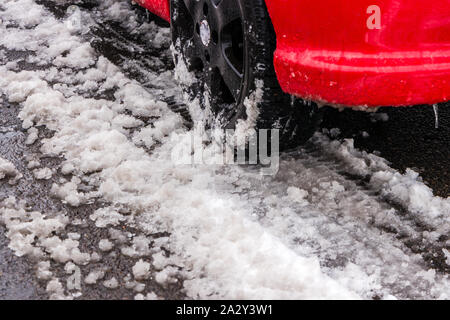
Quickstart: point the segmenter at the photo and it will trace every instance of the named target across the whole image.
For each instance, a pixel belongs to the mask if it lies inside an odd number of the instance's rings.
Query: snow
[[[316,134],[315,138],[317,142],[324,148],[326,152],[335,156],[340,160],[344,162],[353,173],[363,176],[370,176],[370,187],[379,191],[385,196],[392,199],[406,207],[410,213],[416,214],[418,219],[438,229],[440,234],[450,234],[450,219],[447,218],[450,214],[450,198],[443,198],[433,195],[432,190],[421,181],[419,174],[408,168],[404,175],[389,167],[388,162],[379,156],[355,149],[353,139],[348,139],[341,143],[338,141],[332,141],[320,134]]]
[[[27,168],[30,169],[34,169],[40,166],[41,165],[39,161],[37,160],[30,160],[27,165]]]
[[[144,236],[134,236],[132,239],[132,245],[127,247],[122,247],[121,250],[122,254],[126,256],[133,257],[147,256],[150,252],[149,248],[151,240]]]
[[[97,283],[97,281],[103,279],[103,278],[105,275],[105,271],[100,269],[101,270],[96,270],[92,271],[85,277],[84,282],[87,284],[92,285]]]
[[[297,203],[304,204],[308,204],[308,202],[304,199],[309,195],[308,191],[301,189],[300,189],[297,187],[289,187],[287,190],[287,195],[290,199],[292,201],[299,202]]]
[[[111,251],[114,245],[112,242],[107,239],[101,239],[99,242],[99,249],[104,252]]]
[[[41,246],[48,250],[58,250],[53,245],[47,242],[50,239],[60,239],[56,237],[49,237],[55,232],[62,231],[69,222],[68,218],[62,214],[54,217],[50,217],[35,211],[26,211],[24,203],[18,202],[14,197],[10,197],[3,201],[0,211],[0,221],[5,225],[8,230],[6,234],[10,241],[9,246],[18,256],[30,255],[35,258],[40,258],[45,256],[43,248],[34,245],[36,238]],[[71,258],[67,257],[64,262],[68,261]]]
[[[81,181],[78,177],[73,177],[70,182],[59,185],[55,183],[52,186],[51,190],[51,194],[69,204],[72,206],[76,207],[85,202],[86,202],[86,196],[83,194],[78,192],[77,189]]]
[[[70,300],[73,298],[65,295],[63,286],[58,279],[51,279],[53,280],[49,281],[46,287],[46,291],[49,293],[51,301],[52,300]]]
[[[37,129],[33,127],[28,130],[28,136],[25,142],[26,145],[30,145],[34,144],[34,143],[38,138],[38,131]]]
[[[109,289],[115,289],[117,288],[119,284],[116,278],[112,277],[112,278],[105,281],[103,283],[104,286]]]
[[[136,292],[143,292],[145,289],[146,285],[142,283],[136,283],[133,289]]]
[[[78,233],[69,232],[67,235],[69,239],[75,240],[79,240],[81,237],[82,236]]]
[[[50,270],[50,265],[51,267],[50,261],[40,261],[37,265],[36,275],[38,279],[47,280],[51,279],[51,278],[53,274]]]
[[[237,146],[244,146],[246,142],[255,132],[256,122],[259,115],[259,105],[263,98],[263,92],[264,84],[263,80],[256,79],[255,82],[255,90],[244,101],[244,105],[246,109],[246,120],[238,120],[238,123],[236,125],[235,135]]]
[[[78,247],[79,246],[79,242],[75,240],[68,239],[62,240],[58,237],[54,236],[55,237],[46,238],[41,241],[42,244],[50,254],[51,258],[57,262],[64,263],[71,261],[75,262],[77,264],[84,265],[89,263],[90,259],[90,253],[82,253]]]
[[[39,180],[48,180],[52,177],[53,173],[53,171],[49,168],[40,168],[42,169],[37,169],[33,170],[33,173],[36,179]]]
[[[140,280],[147,279],[150,275],[150,264],[140,259],[133,267],[132,269],[135,279]]]
[[[135,292],[141,292],[145,290],[145,284],[143,283],[138,282],[132,279],[132,278],[131,274],[128,274],[123,278],[124,282],[124,287]]]
[[[96,210],[90,217],[91,221],[95,221],[95,225],[100,228],[102,228],[106,227],[110,225],[114,226],[119,224],[120,222],[125,220],[126,218],[122,215],[111,208],[103,208]]]
[[[7,178],[11,178],[9,181],[10,185],[16,183],[20,178],[21,180],[22,174],[15,168],[14,164],[7,160],[0,157],[0,180]]]
[[[450,252],[448,250],[444,249],[442,249],[443,252],[446,258],[446,264],[450,266]]]
[[[428,269],[419,255],[415,254],[393,235],[382,232],[378,227],[389,225],[412,238],[422,236],[430,240],[449,233],[450,200],[433,196],[432,191],[421,182],[419,176],[409,169],[404,175],[392,169],[384,159],[355,149],[352,140],[341,141],[331,140],[318,133],[312,141],[349,172],[370,177],[370,188],[401,203],[417,218],[433,228],[434,232],[418,234],[413,223],[338,173],[333,161],[324,162],[299,149],[298,153],[283,155],[277,175],[264,177],[245,167],[233,166],[179,165],[173,158],[173,149],[191,151],[191,139],[203,139],[202,131],[189,131],[178,114],[174,113],[160,98],[160,91],[147,89],[136,81],[128,78],[106,58],[97,56],[88,43],[62,21],[58,21],[32,0],[5,1],[0,16],[8,24],[17,21],[31,29],[0,26],[0,45],[12,50],[32,50],[34,54],[29,60],[47,68],[35,71],[19,71],[12,65],[0,65],[0,87],[7,100],[20,103],[22,126],[28,130],[30,144],[38,140],[36,126],[43,126],[54,131],[53,137],[42,139],[41,151],[44,155],[63,156],[62,172],[74,175],[70,180],[52,184],[51,193],[63,202],[76,207],[98,198],[107,203],[90,215],[86,222],[104,230],[110,236],[98,242],[99,250],[107,252],[116,246],[123,256],[138,260],[129,271],[136,280],[153,279],[163,286],[180,281],[188,298],[219,299],[371,299],[375,294],[383,298],[450,298],[449,277]],[[20,200],[9,198],[0,205],[0,220],[6,227],[11,249],[18,255],[39,258],[37,276],[48,281],[47,290],[52,299],[67,299],[64,287],[51,271],[51,263],[68,264],[69,271],[101,260],[98,254],[80,251],[80,237],[66,235],[66,226],[79,223],[62,213],[42,213],[28,210]],[[245,136],[253,129],[257,118],[263,83],[257,81],[255,92],[246,100],[247,120],[238,124],[238,136]],[[107,0],[104,4],[105,13],[132,30],[140,26],[122,1]],[[123,285],[104,268],[95,266],[84,279],[84,283],[94,285],[105,278],[102,285],[112,290]],[[149,74],[149,81],[166,84],[174,82],[174,77],[182,81],[193,81],[184,64],[180,62],[175,73]],[[119,87],[112,100],[90,98],[79,93],[94,89],[100,91]],[[145,284],[133,281],[131,275],[122,281],[125,287],[138,292],[145,291]],[[167,41],[167,31],[156,31],[156,26],[147,23],[143,28],[160,37],[157,42]],[[190,106],[193,120],[203,121],[198,103],[194,100]],[[135,299],[158,299],[154,292],[136,294]],[[205,146],[207,161],[217,156],[213,146]],[[0,158],[0,174],[3,167],[17,175],[14,168]],[[36,171],[38,177],[49,177],[51,173],[43,168]],[[96,191],[83,192],[80,187],[83,181]],[[136,117],[156,118],[148,124]],[[25,7],[32,13],[28,16],[22,12]],[[134,228],[132,234],[121,227]],[[161,232],[170,236],[153,237]]]
[[[137,294],[134,299],[137,300],[158,300],[158,296],[155,293],[151,292],[145,295],[141,294]]]
[[[25,101],[20,116],[24,121],[24,126],[45,125],[56,131],[55,137],[44,141],[42,150],[51,154],[64,153],[67,161],[77,166],[76,172],[95,173],[100,180],[99,192],[107,200],[119,204],[125,204],[142,212],[138,219],[145,229],[148,224],[153,225],[162,219],[175,236],[170,247],[182,256],[184,252],[193,252],[188,262],[193,268],[190,278],[199,278],[206,269],[211,273],[211,278],[185,281],[186,290],[193,296],[207,296],[203,286],[211,286],[209,279],[222,279],[229,283],[224,296],[277,297],[354,297],[320,272],[318,262],[296,256],[275,239],[265,234],[256,223],[248,222],[244,212],[231,213],[225,201],[217,201],[219,196],[209,190],[208,184],[212,177],[210,172],[193,175],[189,173],[193,183],[173,189],[177,178],[171,173],[178,170],[166,158],[171,148],[169,134],[183,134],[181,121],[174,122],[174,115],[164,103],[153,103],[146,97],[149,93],[122,75],[116,75],[118,86],[124,88],[115,95],[119,101],[114,103],[75,96],[68,98],[45,83],[39,74],[30,72],[26,79],[40,88],[39,92],[21,93]],[[134,114],[160,116],[159,123],[145,138],[154,137],[165,144],[151,157],[132,143],[123,133],[112,127],[113,120],[126,107]],[[289,271],[283,280],[269,279],[260,284],[257,279],[242,282],[241,278],[249,269],[256,268],[254,272],[265,278],[265,271],[276,266],[283,257],[285,253],[286,264],[281,269]],[[99,228],[116,224],[126,219],[122,215],[108,208],[97,210],[91,217]],[[77,183],[73,181],[60,187],[54,185],[52,192],[72,205],[77,205],[83,201],[76,189]],[[81,44],[78,51],[73,38],[71,46],[78,57],[69,60],[55,59],[57,67],[64,63],[71,68],[76,61],[80,61],[78,68],[86,67],[86,56],[92,53]],[[175,271],[168,267],[155,277],[161,283],[172,281]],[[233,269],[216,268],[217,262],[232,259],[241,262]],[[54,257],[64,261],[71,256],[64,251],[55,250]],[[265,247],[274,246],[274,257],[257,253]],[[250,257],[245,249],[245,243],[254,245],[255,257]],[[193,208],[189,190],[197,189],[197,203]],[[225,237],[208,248],[201,244],[210,239],[220,238]],[[16,72],[2,70],[6,78],[16,78]],[[193,231],[200,240],[192,241]],[[157,217],[154,212],[156,204],[159,208]],[[317,281],[311,282],[312,275],[316,275]],[[222,228],[227,225],[231,228],[228,232]],[[212,256],[205,261],[205,253]],[[240,291],[234,291],[236,286],[242,287]],[[64,248],[71,247],[69,243],[64,243]],[[228,222],[219,225],[213,221]],[[11,94],[15,93],[14,87],[10,87]],[[308,294],[304,287],[312,289]],[[297,275],[300,270],[303,276]],[[126,254],[134,254],[125,250]]]

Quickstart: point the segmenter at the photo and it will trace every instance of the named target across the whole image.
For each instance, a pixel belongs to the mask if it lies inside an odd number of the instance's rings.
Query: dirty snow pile
[[[14,164],[13,164],[9,161],[0,157],[0,180],[4,179],[9,178],[9,183],[12,184],[16,183],[18,179],[22,178],[22,174],[15,168]]]
[[[316,158],[307,155],[282,160],[279,175],[265,178],[250,169],[232,166],[179,165],[173,161],[173,150],[186,150],[185,156],[190,157],[193,131],[188,131],[180,115],[174,112],[160,99],[161,89],[152,90],[129,78],[104,57],[98,56],[77,31],[57,19],[32,0],[5,0],[0,5],[1,32],[0,45],[9,50],[25,50],[33,53],[23,58],[27,63],[43,66],[35,71],[21,71],[17,60],[0,66],[0,90],[10,102],[21,103],[20,117],[24,130],[42,126],[54,131],[53,137],[42,139],[41,153],[48,156],[64,156],[59,172],[72,178],[62,178],[50,188],[53,195],[74,208],[101,199],[105,204],[82,221],[72,221],[63,213],[46,214],[28,210],[18,199],[8,198],[0,208],[1,221],[6,226],[11,248],[19,255],[28,255],[40,259],[37,274],[48,281],[47,290],[52,298],[78,297],[82,294],[76,282],[67,281],[65,285],[51,272],[54,263],[65,264],[67,274],[79,275],[85,284],[100,284],[112,290],[122,286],[138,292],[136,299],[155,299],[154,293],[144,291],[143,282],[151,278],[163,287],[181,281],[187,297],[194,298],[271,299],[327,299],[370,298],[421,297],[450,298],[449,277],[430,270],[422,260],[392,235],[381,235],[381,230],[369,224],[375,219],[395,222],[400,228],[402,221],[391,208],[387,208],[334,171],[330,164],[320,166]],[[137,260],[127,276],[119,279],[101,268],[86,273],[82,267],[99,258],[95,253],[79,250],[79,235],[67,234],[66,225],[91,224],[106,231],[110,238],[98,240],[99,249],[104,254],[117,248],[122,256]],[[407,192],[421,192],[421,198],[434,206],[426,214],[437,222],[448,221],[448,200],[435,198],[410,183]],[[386,176],[374,175],[374,187],[396,194],[403,193],[394,181],[400,177],[385,165]],[[108,14],[128,23],[131,12],[123,1],[108,0]],[[345,161],[352,161],[351,166],[368,170],[367,162],[352,148]],[[154,83],[173,83],[173,73],[149,74]],[[320,141],[330,153],[344,152],[338,143]],[[92,98],[87,93],[94,92],[98,95],[112,91],[112,99]],[[205,146],[206,162],[216,156],[211,146]],[[37,178],[45,179],[54,173],[47,170],[36,172]],[[404,228],[409,235],[417,234],[408,221]],[[420,205],[404,196],[413,209]],[[82,191],[81,184],[92,186],[91,191]],[[125,232],[122,227],[133,228],[137,233]],[[413,180],[403,180],[403,186]],[[177,90],[169,86],[171,94]]]

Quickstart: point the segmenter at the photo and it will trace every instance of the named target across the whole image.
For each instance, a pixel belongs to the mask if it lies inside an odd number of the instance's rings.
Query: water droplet
[[[439,127],[439,121],[438,106],[439,105],[435,104],[434,103],[433,108],[435,116],[435,128],[438,129]]]

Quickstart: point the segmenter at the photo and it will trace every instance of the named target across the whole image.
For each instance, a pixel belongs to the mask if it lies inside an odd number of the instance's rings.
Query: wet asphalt
[[[436,196],[450,197],[450,103],[439,105],[439,128],[435,129],[435,116],[431,106],[420,106],[404,108],[381,108],[377,114],[372,114],[349,110],[340,111],[326,107],[322,110],[324,114],[321,129],[339,128],[339,133],[335,139],[353,138],[357,148],[370,152],[374,152],[389,161],[392,166],[402,172],[410,167],[418,172]],[[97,208],[106,205],[100,202],[75,208],[63,204],[49,195],[50,185],[61,177],[60,173],[54,174],[50,180],[36,180],[30,170],[26,168],[27,159],[38,157],[44,167],[57,168],[63,159],[42,157],[39,151],[40,145],[39,141],[31,146],[25,146],[26,133],[21,129],[21,122],[17,117],[20,107],[0,99],[0,137],[0,156],[14,163],[16,167],[24,176],[17,185],[12,186],[0,180],[0,201],[12,194],[19,199],[25,199],[30,207],[41,212],[63,211],[70,216],[87,217]],[[4,227],[0,227],[0,299],[46,299],[45,282],[38,281],[34,275],[35,271],[32,263],[25,258],[16,257],[7,246]],[[138,60],[132,51],[127,52],[126,47],[116,45],[125,32],[117,24],[104,22],[94,33],[96,40],[91,42],[96,50],[119,66],[127,59]],[[135,293],[121,288],[113,290],[98,286],[93,290],[83,284],[83,299],[132,299]],[[115,276],[120,279],[130,270],[135,261],[119,258],[121,253],[117,251],[117,255],[112,254],[105,257],[99,264],[114,267]],[[147,286],[160,296],[169,299],[179,299],[184,297],[178,284],[164,288],[150,280]],[[98,240],[107,237],[104,230],[94,228],[82,232],[92,235],[81,242],[81,249],[96,248]],[[56,6],[49,0],[36,1],[44,4],[58,17],[64,16],[65,10],[70,3]],[[95,1],[87,0],[82,2],[81,6],[88,10],[95,8]],[[142,75],[129,70],[123,70],[127,75],[139,81]],[[142,19],[147,19],[147,13],[135,5],[136,14]],[[53,134],[41,127],[39,133],[40,139]],[[131,39],[138,45],[146,46],[138,36]],[[162,21],[150,15],[158,24],[165,25]],[[161,55],[149,48],[149,55]],[[10,53],[11,60],[21,53]],[[167,60],[167,64],[171,69],[172,63]],[[95,262],[88,268],[96,268]],[[63,273],[61,267],[58,272]]]

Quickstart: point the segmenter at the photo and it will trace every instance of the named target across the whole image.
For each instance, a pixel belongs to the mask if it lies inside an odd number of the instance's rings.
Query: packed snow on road
[[[184,150],[190,157],[192,140],[200,139],[202,122],[197,105],[190,105],[193,126],[188,126],[182,115],[174,110],[167,98],[184,101],[177,83],[190,78],[181,64],[174,70],[165,66],[170,55],[170,29],[138,19],[132,4],[121,0],[104,0],[93,10],[73,6],[61,17],[48,10],[48,2],[33,0],[4,0],[0,4],[0,104],[10,104],[19,118],[25,149],[35,147],[19,167],[9,156],[0,154],[0,183],[6,186],[0,196],[0,221],[10,249],[18,256],[32,264],[35,276],[51,299],[91,298],[97,291],[122,294],[137,299],[169,299],[174,289],[179,297],[193,299],[449,299],[450,233],[450,199],[435,196],[412,169],[403,174],[391,168],[385,159],[355,148],[352,140],[334,140],[328,132],[317,132],[307,145],[281,155],[278,171],[275,175],[262,175],[255,166],[184,164],[174,161],[173,150]],[[154,67],[139,71],[143,77],[133,77],[131,70],[142,68],[133,61],[115,62],[98,52],[90,39],[92,29],[101,27],[104,21],[114,22],[131,35],[143,36],[158,55],[140,55],[141,63]],[[28,200],[17,187],[26,178],[48,186],[47,195],[61,204],[58,208],[45,208]],[[443,267],[437,268],[424,259],[422,253],[431,250],[446,259]],[[205,163],[217,156],[212,144],[203,144]],[[0,141],[6,141],[11,130],[2,126]],[[142,47],[127,49],[138,52]]]

